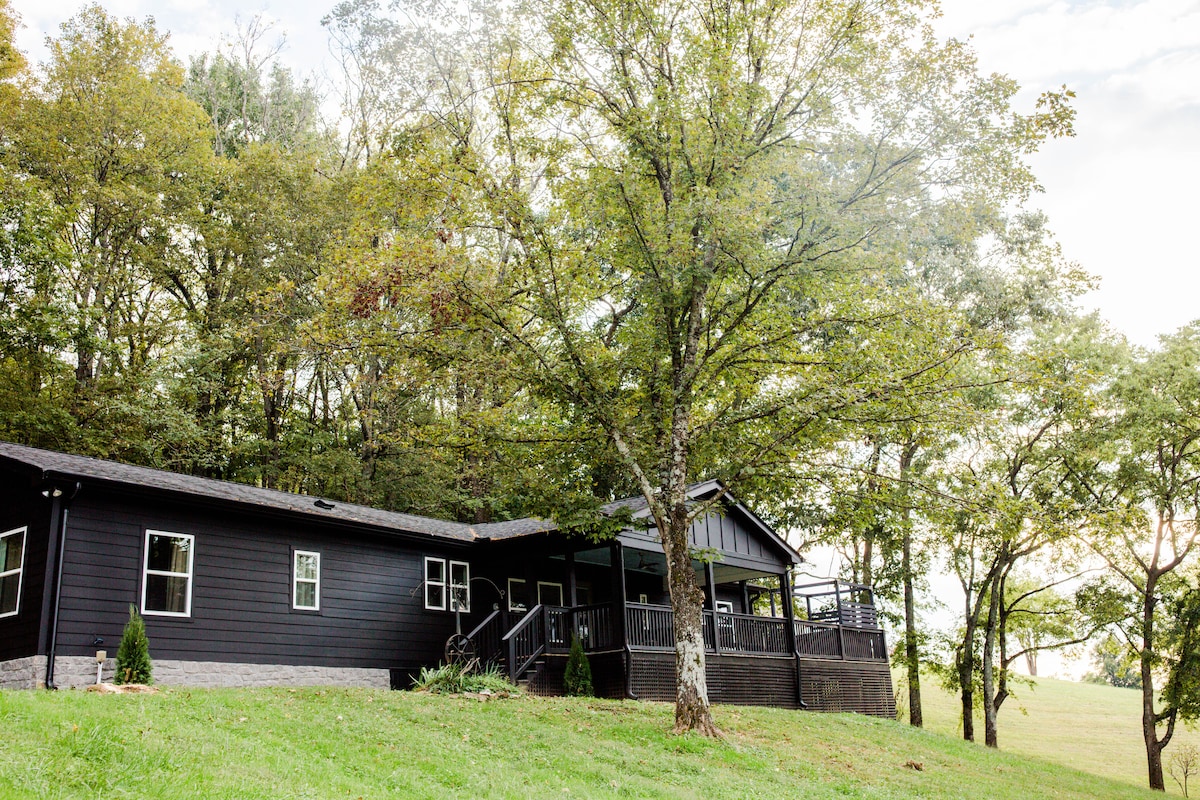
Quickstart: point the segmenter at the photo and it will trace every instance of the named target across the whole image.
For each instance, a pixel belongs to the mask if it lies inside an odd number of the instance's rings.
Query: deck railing
[[[883,631],[878,629],[863,629],[810,620],[795,620],[795,627],[797,652],[801,655],[864,661],[888,660]]]
[[[704,611],[703,618],[705,649],[710,652],[786,655],[791,653],[785,619],[733,613]],[[630,647],[641,649],[674,650],[673,611],[668,607],[634,603],[628,603],[626,610],[626,630]]]
[[[621,646],[615,624],[616,620],[611,603],[576,607],[570,610],[570,628],[579,638],[584,650],[589,652],[615,649]]]

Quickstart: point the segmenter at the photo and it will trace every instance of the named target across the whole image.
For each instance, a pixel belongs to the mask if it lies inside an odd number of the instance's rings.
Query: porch
[[[710,698],[717,702],[796,707],[894,715],[884,631],[880,627],[705,609],[702,615]],[[496,609],[467,634],[481,663],[502,668],[514,682],[522,682],[535,694],[562,694],[563,673],[572,635],[577,636],[592,665],[597,692],[604,696],[672,701],[675,690],[673,612],[669,606],[637,602],[613,602],[570,607],[539,604],[520,615]],[[862,609],[855,609],[853,622],[863,622]]]

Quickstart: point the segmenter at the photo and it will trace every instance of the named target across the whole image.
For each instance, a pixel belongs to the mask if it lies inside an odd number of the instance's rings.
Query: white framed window
[[[425,608],[431,610],[470,611],[470,576],[468,563],[433,557],[425,557]]]
[[[518,612],[523,613],[527,611],[527,606],[525,602],[525,593],[526,581],[523,579],[509,577],[507,581],[507,607],[510,612]]]
[[[16,615],[19,611],[19,606],[23,573],[23,562],[27,528],[23,527],[0,533],[0,618]]]
[[[730,601],[725,601],[717,600],[715,604],[716,611],[720,613],[733,613],[733,603]]]
[[[146,536],[142,593],[142,613],[148,615],[184,617],[190,616],[191,608],[194,544],[194,536],[147,529]]]
[[[639,598],[638,602],[642,604],[648,604],[649,601],[647,593],[639,593]]]
[[[446,563],[445,559],[425,557],[425,608],[429,610],[446,610],[447,606]]]
[[[450,611],[460,610],[464,612],[470,612],[470,585],[469,564],[465,562],[449,561],[450,585]]]
[[[563,587],[561,583],[539,581],[537,585],[538,603],[542,605],[559,606],[563,606]]]
[[[292,605],[293,609],[313,611],[320,610],[320,553],[312,551],[293,550],[293,600]]]

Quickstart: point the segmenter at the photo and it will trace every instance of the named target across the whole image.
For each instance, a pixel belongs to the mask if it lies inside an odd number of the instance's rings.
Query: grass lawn
[[[913,730],[895,722],[852,715],[833,715],[755,708],[718,707],[717,722],[727,735],[725,742],[669,735],[673,709],[667,704],[530,698],[490,701],[371,690],[167,690],[155,695],[101,695],[78,692],[0,692],[0,798],[418,798],[637,797],[660,798],[1013,798],[1131,798],[1160,796],[1136,787],[1012,752],[996,753],[937,732]]]
[[[1147,781],[1144,745],[1141,738],[1141,693],[1136,690],[1043,678],[1038,678],[1034,687],[1017,685],[1017,696],[1006,701],[999,714],[999,744],[1003,751],[1036,756],[1092,773],[1143,786]],[[959,698],[940,689],[934,678],[927,678],[922,685],[926,729],[961,737]],[[1180,725],[1165,754],[1167,764],[1173,751],[1186,742],[1200,749],[1200,733]],[[1168,774],[1164,774],[1168,792],[1183,794]],[[979,741],[983,739],[982,716],[976,715],[976,734]]]

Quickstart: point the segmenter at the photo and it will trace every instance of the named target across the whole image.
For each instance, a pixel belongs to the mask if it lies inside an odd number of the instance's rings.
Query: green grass
[[[1034,687],[1015,686],[1016,696],[1006,701],[999,714],[999,745],[1003,751],[1036,756],[1091,773],[1139,785],[1146,784],[1146,762],[1140,727],[1141,711],[1141,691],[1038,677]],[[927,729],[951,736],[961,736],[959,698],[941,689],[931,677],[923,681],[923,709]],[[1180,725],[1165,754],[1167,762],[1178,746],[1188,743],[1200,748],[1200,733]],[[1168,773],[1164,774],[1169,793],[1182,794]],[[983,741],[982,718],[977,714],[975,728],[978,741]]]
[[[103,695],[75,692],[0,692],[0,798],[518,798],[537,797],[758,798],[1014,798],[1132,798],[1157,796],[1128,783],[1120,783],[1022,755],[992,752],[935,732],[915,730],[888,720],[756,708],[718,707],[715,717],[728,737],[723,741],[668,734],[673,709],[667,704],[570,699],[519,698],[486,702],[461,697],[367,690],[169,690],[153,695]]]

